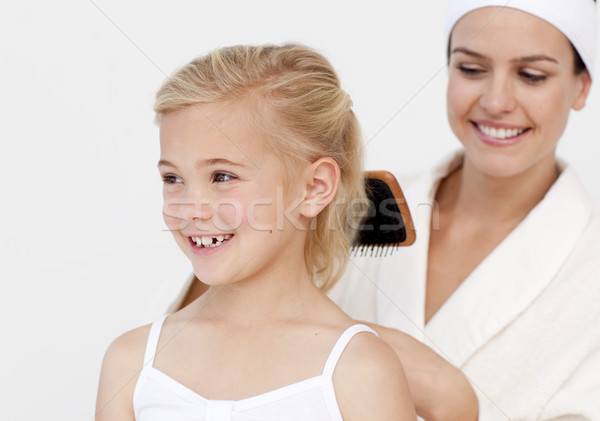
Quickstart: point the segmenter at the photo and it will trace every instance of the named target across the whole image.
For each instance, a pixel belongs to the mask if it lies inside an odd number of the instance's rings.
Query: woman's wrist
[[[431,391],[431,398],[426,408],[423,409],[423,418],[428,421],[478,421],[478,399],[473,389],[468,381],[461,371],[454,367],[446,367],[438,377]]]
[[[383,339],[391,345],[403,364],[413,399],[418,415],[428,421],[478,421],[478,399],[471,385],[461,370],[455,367],[424,344],[406,334],[396,330],[375,325],[371,325]]]

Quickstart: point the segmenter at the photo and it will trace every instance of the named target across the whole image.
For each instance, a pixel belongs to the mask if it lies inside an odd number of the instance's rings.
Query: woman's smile
[[[510,146],[520,142],[525,138],[525,134],[529,132],[532,128],[527,128],[488,122],[480,122],[472,121],[472,124],[477,134],[482,141],[488,145],[501,147],[506,146]]]

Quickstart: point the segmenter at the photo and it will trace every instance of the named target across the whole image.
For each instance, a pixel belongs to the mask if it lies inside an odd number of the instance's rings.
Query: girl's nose
[[[492,77],[484,86],[479,101],[480,106],[492,116],[496,116],[512,112],[516,107],[517,102],[515,98],[514,88],[511,80],[507,77],[500,75]]]
[[[195,227],[203,222],[211,220],[213,216],[213,210],[209,198],[201,195],[197,190],[177,197],[169,198],[165,198],[163,210],[163,214],[166,224],[172,229],[182,230],[189,228]]]

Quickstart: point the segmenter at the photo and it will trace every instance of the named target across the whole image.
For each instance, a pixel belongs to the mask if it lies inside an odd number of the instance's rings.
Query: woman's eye
[[[481,67],[476,67],[464,65],[458,65],[457,68],[460,72],[467,76],[477,76],[483,73],[484,73],[484,69],[480,68]]]
[[[172,175],[166,175],[162,177],[162,179],[164,184],[173,184],[182,182],[182,181],[179,177]]]
[[[529,83],[537,83],[543,81],[547,79],[547,76],[542,74],[535,74],[530,72],[524,71],[519,71],[519,76],[524,80]]]
[[[233,175],[227,173],[219,172],[215,172],[213,176],[213,180],[218,183],[226,182],[229,181],[237,179],[237,177]]]

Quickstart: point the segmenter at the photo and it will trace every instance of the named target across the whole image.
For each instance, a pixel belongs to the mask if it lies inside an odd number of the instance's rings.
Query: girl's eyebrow
[[[211,158],[209,159],[201,160],[196,163],[196,167],[212,166],[219,165],[227,165],[239,167],[247,167],[246,165],[223,158]],[[170,166],[177,169],[176,165],[167,160],[162,159],[158,161],[158,167],[163,166]]]
[[[539,55],[535,55],[520,57],[510,61],[514,63],[519,62],[525,62],[548,61],[558,64],[558,60],[546,55],[540,54]],[[479,59],[487,59],[487,57],[481,54],[463,47],[459,47],[452,50],[452,54],[458,53],[462,53]]]
[[[165,166],[170,166],[174,168],[177,168],[174,164],[166,160],[160,159],[162,160],[159,160],[157,165],[158,167]]]
[[[239,167],[246,167],[246,165],[223,158],[210,158],[212,159],[207,159],[198,161],[196,164],[197,167],[209,166],[222,165],[227,165]]]

